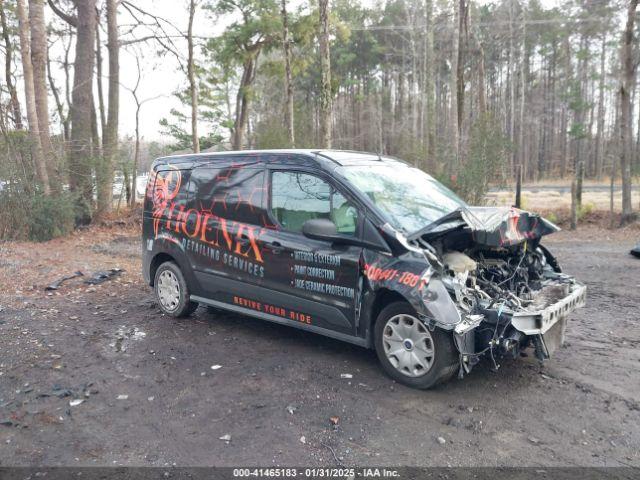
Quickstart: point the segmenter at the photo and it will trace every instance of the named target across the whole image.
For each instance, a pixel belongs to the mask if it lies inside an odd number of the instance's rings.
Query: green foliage
[[[419,141],[419,140],[407,134],[402,134],[400,137],[397,156],[402,159],[418,167],[424,166],[427,155],[423,145]]]
[[[262,123],[257,126],[256,135],[256,140],[257,148],[262,149],[277,149],[289,147],[288,133],[285,127],[279,123],[271,124]]]
[[[27,202],[24,199],[29,197],[24,194],[18,194],[14,185],[8,183],[4,183],[0,192],[0,240],[6,240],[27,239],[29,230],[28,225],[25,221],[28,216]]]
[[[0,194],[0,240],[20,240],[45,241],[69,234],[74,229],[77,215],[77,205],[76,196],[68,193],[62,193],[54,196],[46,197],[40,193],[28,194],[14,185],[6,186]]]
[[[510,144],[500,129],[499,123],[488,114],[474,123],[471,129],[469,151],[466,161],[460,168],[454,181],[451,186],[459,195],[471,204],[481,204],[488,190],[491,183],[499,181],[505,177]]]
[[[192,137],[190,131],[187,131],[187,119],[185,115],[177,110],[172,109],[170,119],[166,118],[162,118],[159,123],[162,128],[161,132],[175,140],[169,147],[171,151],[188,150],[192,150]],[[216,131],[209,131],[207,135],[199,137],[201,150],[205,150],[220,144],[223,140],[223,135]]]
[[[205,48],[211,52],[217,63],[224,71],[240,66],[249,58],[256,55],[262,49],[266,50],[279,43],[282,26],[277,2],[273,0],[222,0],[215,2],[210,2],[206,7],[218,18],[228,16],[233,19],[237,15],[242,21],[233,21],[225,30],[223,34],[209,41]]]
[[[28,218],[28,236],[30,240],[39,241],[45,241],[62,236],[67,235],[74,229],[76,214],[75,210],[76,204],[74,196],[67,193],[63,193],[52,197],[46,197],[42,195],[37,195],[32,198],[30,208],[31,212]]]
[[[30,143],[27,132],[23,131],[10,131],[4,136],[0,137],[0,180],[5,181],[12,185],[19,186],[27,191],[35,189],[36,181],[36,174],[33,163],[31,160],[31,152]]]
[[[577,139],[582,139],[587,137],[587,129],[584,123],[573,122],[568,132],[571,137]]]
[[[559,221],[560,220],[558,216],[555,212],[549,212],[549,213],[545,215],[545,218],[551,222],[555,224],[557,224]]]
[[[592,214],[595,209],[595,205],[593,203],[589,202],[590,203],[582,204],[580,207],[577,213],[577,220],[580,221],[588,217]]]

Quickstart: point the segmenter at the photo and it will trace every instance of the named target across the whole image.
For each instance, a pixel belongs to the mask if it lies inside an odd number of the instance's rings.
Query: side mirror
[[[311,239],[327,241],[338,244],[358,246],[384,252],[390,253],[389,248],[379,234],[373,237],[369,240],[362,240],[351,236],[338,233],[335,223],[328,219],[310,219],[305,222],[302,227],[302,231],[303,235]]]
[[[306,237],[317,240],[335,241],[343,238],[338,234],[336,224],[328,219],[320,219],[310,219],[305,222],[302,227],[302,232]]]

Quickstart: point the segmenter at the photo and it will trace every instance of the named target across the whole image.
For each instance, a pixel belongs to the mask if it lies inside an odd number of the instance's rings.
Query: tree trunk
[[[98,187],[98,216],[111,211],[113,202],[113,185],[114,165],[117,157],[118,145],[119,99],[120,82],[119,77],[119,45],[117,15],[117,0],[107,0],[107,45],[109,68],[108,95],[108,108],[106,124],[103,133],[103,150]]]
[[[515,84],[516,80],[515,71],[515,44],[513,18],[513,4],[514,0],[509,0],[509,48],[508,61],[509,83],[509,137],[512,145],[516,145],[515,134]],[[516,174],[516,161],[517,149],[512,147],[511,163],[511,167],[513,174]]]
[[[250,53],[244,63],[242,76],[237,95],[236,104],[236,115],[233,140],[233,146],[234,150],[242,150],[244,147],[244,139],[248,121],[248,114],[251,95],[249,91],[255,77],[255,69],[257,60]]]
[[[46,66],[47,62],[47,35],[44,14],[44,0],[29,0],[29,21],[31,37],[31,61],[33,69],[33,78],[38,125],[38,131],[46,164],[51,190],[59,190],[59,182],[56,171],[56,158],[50,135]]]
[[[562,131],[561,129],[562,144],[562,148],[560,177],[564,178],[569,162],[570,152],[570,148],[568,140],[568,127],[570,119],[570,115],[568,102],[565,99],[563,106]],[[564,83],[563,87],[565,93],[567,93],[573,80],[573,72],[571,59],[572,54],[571,44],[567,36],[564,41]]]
[[[523,173],[525,165],[525,142],[524,129],[526,97],[527,66],[528,58],[526,54],[526,17],[524,9],[522,15],[522,29],[523,33],[522,46],[522,52],[520,74],[521,86],[520,84],[521,93],[519,127],[519,138],[517,147],[518,151],[518,157],[516,169],[516,198],[515,207],[521,208],[521,196]]]
[[[69,139],[69,135],[68,126],[65,120],[64,106],[63,106],[59,91],[56,86],[51,70],[50,61],[47,57],[47,74],[48,78],[49,86],[53,95],[56,106],[56,109],[61,122],[63,141],[66,143]]]
[[[188,31],[187,35],[188,47],[188,62],[187,67],[189,84],[189,88],[191,100],[191,122],[192,146],[194,153],[200,153],[200,146],[198,132],[198,93],[196,76],[195,72],[194,55],[193,26],[196,9],[196,0],[190,0],[189,17]]]
[[[285,121],[290,148],[295,148],[294,113],[294,100],[293,85],[291,67],[291,48],[289,36],[288,14],[286,8],[286,0],[282,0],[281,5],[281,11],[283,26],[283,47],[285,66]]]
[[[571,193],[570,226],[570,230],[576,230],[577,226],[578,217],[577,198],[577,178],[573,178],[571,185]]]
[[[71,110],[71,142],[69,160],[69,178],[71,191],[78,193],[82,210],[78,219],[79,223],[88,223],[91,219],[91,206],[93,202],[93,188],[91,176],[92,168],[92,118],[93,100],[92,96],[93,76],[95,58],[96,0],[76,0],[77,18],[77,30]]]
[[[320,107],[321,113],[320,123],[321,139],[321,144],[322,148],[331,148],[332,144],[332,103],[331,82],[330,59],[329,34],[329,0],[319,0],[319,13],[320,33],[319,37],[320,55],[321,77]]]
[[[457,93],[456,97],[457,105],[457,131],[458,143],[460,144],[462,137],[464,110],[465,80],[464,82],[464,60],[465,47],[463,39],[465,30],[467,23],[468,4],[465,3],[465,0],[459,0],[458,22],[456,48],[457,53],[456,72],[456,81]],[[458,146],[458,155],[460,155],[460,146]]]
[[[5,49],[5,79],[10,98],[10,104],[13,117],[13,120],[16,130],[23,130],[22,115],[21,108],[16,88],[12,77],[13,63],[13,45],[10,38],[5,9],[3,0],[0,0],[0,30],[1,28]]]
[[[603,141],[605,121],[605,99],[604,95],[605,91],[605,82],[606,46],[607,34],[603,34],[601,49],[600,63],[599,86],[598,84],[599,94],[597,120],[597,127],[594,164],[595,175],[598,180],[601,179],[603,171]]]
[[[38,132],[39,126],[35,95],[34,80],[34,74],[32,66],[30,42],[29,37],[29,21],[24,2],[24,0],[17,0],[17,13],[19,21],[19,31],[24,81],[25,96],[27,111],[27,116],[29,127],[29,137],[32,156],[38,177],[45,195],[50,195],[50,187],[48,173],[40,136]]]
[[[629,0],[626,25],[622,36],[620,56],[621,60],[621,78],[619,91],[621,112],[620,121],[620,128],[621,152],[620,159],[622,183],[622,214],[621,221],[624,225],[634,219],[631,197],[631,172],[632,150],[632,135],[631,94],[634,88],[635,73],[637,68],[632,55],[634,24],[638,0]]]
[[[478,51],[478,116],[484,119],[487,107],[486,95],[485,78],[486,75],[485,70],[485,52],[479,38],[476,38],[476,42]]]
[[[131,191],[129,200],[131,210],[135,207],[137,191],[137,171],[139,163],[140,147],[140,128],[139,130],[141,103],[136,99],[137,107],[135,117],[135,142],[134,159],[132,168]]]
[[[103,143],[104,141],[104,133],[106,129],[106,122],[107,124],[104,100],[103,83],[103,68],[102,45],[100,33],[100,25],[101,19],[99,15],[97,18],[96,39],[96,73],[97,79],[96,79],[98,98],[98,107],[100,115],[100,129],[103,134]]]
[[[427,164],[429,168],[435,168],[435,163],[433,159],[435,152],[435,139],[436,135],[435,126],[436,119],[435,88],[435,80],[434,65],[435,67],[434,42],[433,7],[433,0],[426,0],[425,6],[426,12],[426,20],[425,51],[425,61],[426,65],[425,72],[425,87],[426,103],[425,122],[426,124],[425,149],[428,159]]]
[[[579,215],[582,207],[582,190],[585,168],[584,155],[585,157],[584,146],[588,130],[585,127],[587,103],[586,98],[586,92],[587,64],[588,60],[585,52],[589,52],[589,45],[587,37],[583,33],[580,44],[582,54],[578,66],[577,76],[579,79],[579,95],[580,103],[575,112],[575,124],[580,126],[580,130],[575,139],[575,156],[573,164],[576,181],[576,193],[575,197],[576,203],[576,209]]]
[[[72,43],[72,37],[69,33],[69,40],[67,44],[65,44],[65,53],[63,63],[62,65],[64,73],[64,94],[67,107],[67,112],[64,119],[64,128],[66,133],[65,148],[68,149],[69,144],[71,137],[71,129],[70,125],[71,121],[71,106],[72,102],[71,97],[71,80],[70,69],[71,63],[69,60]]]
[[[460,13],[459,2],[454,2],[454,16],[453,47],[451,57],[450,88],[450,117],[451,143],[453,154],[452,162],[449,162],[449,167],[448,172],[451,177],[453,175],[458,166],[459,154],[459,126],[458,121],[459,117],[458,106],[459,106],[458,97],[459,90],[458,85],[458,68],[460,41],[459,29],[460,27]]]

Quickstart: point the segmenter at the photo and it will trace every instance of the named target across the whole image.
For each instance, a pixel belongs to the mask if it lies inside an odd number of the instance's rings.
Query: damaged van
[[[495,361],[504,356],[516,357],[528,349],[540,360],[548,359],[563,342],[569,313],[585,303],[585,287],[563,271],[555,258],[540,241],[559,228],[538,215],[513,208],[471,207],[426,173],[397,159],[358,152],[313,150],[286,150],[278,151],[248,151],[166,157],[154,161],[145,195],[143,233],[143,272],[164,314],[176,317],[188,316],[201,304],[307,330],[375,350],[384,370],[397,381],[416,388],[429,388],[454,376],[468,374],[483,355]]]

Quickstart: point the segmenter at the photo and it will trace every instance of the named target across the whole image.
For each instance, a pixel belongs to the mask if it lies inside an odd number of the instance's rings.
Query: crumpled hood
[[[464,225],[470,229],[474,241],[479,244],[495,247],[502,247],[516,245],[526,241],[537,239],[543,236],[561,230],[557,226],[537,214],[510,207],[469,207],[465,209],[458,209],[408,237],[409,241],[422,237],[426,240],[431,236],[440,235],[444,232]]]

